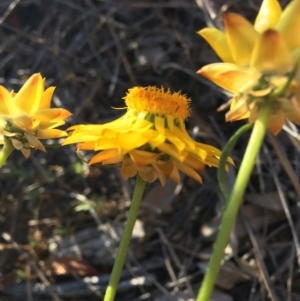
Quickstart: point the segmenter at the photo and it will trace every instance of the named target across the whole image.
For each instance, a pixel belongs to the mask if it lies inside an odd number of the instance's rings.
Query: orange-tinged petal
[[[56,88],[52,86],[48,88],[43,92],[39,106],[37,109],[38,110],[40,110],[49,109],[51,105],[51,100],[55,89]]]
[[[152,165],[156,171],[158,176],[158,178],[162,186],[165,186],[166,181],[170,176],[172,173],[174,168],[174,164],[173,161],[169,160],[167,161],[159,161],[156,163],[152,163]]]
[[[40,104],[41,98],[44,91],[44,83],[42,77],[40,73],[36,73],[31,76],[25,83],[21,88],[14,98],[16,104],[22,111],[27,113],[31,113],[37,110]]]
[[[23,148],[23,143],[19,140],[12,138],[10,140],[12,144],[15,149],[20,150]]]
[[[71,116],[72,114],[68,111],[64,109],[60,108],[53,108],[51,109],[38,110],[32,114],[31,115],[35,118],[41,121],[41,124],[51,123],[63,120]]]
[[[170,178],[175,182],[178,184],[180,183],[180,175],[177,167],[174,165],[172,173],[170,174]]]
[[[184,161],[183,163],[186,165],[191,167],[196,170],[200,171],[204,171],[205,167],[203,162],[199,160],[199,158],[195,156],[191,155],[189,155]]]
[[[286,119],[286,115],[284,111],[282,110],[278,110],[276,111],[272,111],[272,112],[269,118],[268,124],[268,128],[273,135],[277,135],[281,130],[284,124]],[[256,120],[258,116],[258,113],[257,108],[255,108],[251,110],[251,115],[250,113],[249,121],[250,123],[254,123]]]
[[[159,155],[159,154],[144,151],[140,150],[133,150],[129,153],[132,160],[139,168],[141,167],[149,164],[156,161],[156,160]]]
[[[100,152],[95,155],[90,159],[89,164],[92,164],[101,163],[104,161],[110,160],[116,158],[121,158],[120,154],[119,149],[108,149],[110,150],[105,150]]]
[[[197,33],[205,39],[213,49],[223,62],[234,63],[234,61],[230,52],[230,50],[228,46],[227,39],[225,33],[215,28],[205,28],[201,30],[197,32]]]
[[[42,151],[46,152],[46,150],[42,143],[32,134],[27,132],[24,133],[26,134],[24,134],[27,140],[31,146]]]
[[[13,120],[13,124],[20,128],[21,129],[25,131],[31,131],[36,128],[39,124],[39,121],[29,116],[25,115],[20,115],[22,116],[16,117]]]
[[[41,129],[43,130],[38,130],[37,137],[37,138],[42,139],[48,139],[59,138],[68,136],[68,133],[64,131],[57,129]]]
[[[95,150],[96,142],[94,141],[88,141],[90,142],[86,142],[80,143],[80,144],[76,146],[76,150],[91,150],[91,151]]]
[[[232,56],[234,60],[238,65],[243,67],[248,65],[250,61],[252,51],[255,43],[259,36],[259,35],[255,30],[250,22],[240,15],[235,13],[227,12],[223,14],[223,20],[225,27],[225,31],[229,48]]]
[[[151,166],[145,166],[138,170],[139,174],[143,180],[148,182],[151,183],[155,181],[158,177],[157,171]]]
[[[284,112],[279,111],[277,112],[272,114],[269,119],[268,128],[273,135],[277,135],[281,130],[285,122],[286,118],[286,116]]]
[[[211,156],[208,156],[205,161],[204,163],[209,166],[212,167],[218,167],[219,165],[219,158]],[[226,167],[226,172],[227,170],[227,165]]]
[[[258,14],[255,21],[254,26],[255,30],[260,33],[263,33],[264,31],[275,27],[280,18],[282,11],[281,7],[278,1],[276,0],[264,0],[261,6]]]
[[[258,40],[253,50],[250,66],[262,72],[270,72],[275,71],[285,72],[289,70],[292,66],[292,62],[290,56],[289,50],[284,40],[279,33],[275,30],[269,29],[262,34]]]
[[[200,69],[197,73],[203,76],[211,81],[225,90],[230,92],[234,94],[241,92],[254,85],[257,81],[260,76],[261,75],[252,70],[246,70],[241,68],[236,65],[227,63],[216,63],[207,65]]]
[[[10,94],[12,97],[13,98],[18,94],[14,91],[11,91]]]
[[[300,46],[300,36],[299,32],[300,24],[300,17],[299,19],[300,11],[300,0],[292,0],[287,6],[282,13],[276,28],[281,34],[282,36],[285,40],[287,44],[289,49],[292,50]]]
[[[31,152],[30,149],[24,148],[22,148],[21,151],[25,158],[28,159],[30,155]]]
[[[298,95],[293,96],[291,99],[283,99],[285,100],[281,101],[281,105],[283,109],[286,114],[287,119],[288,119],[292,122],[298,125],[300,124],[300,103],[299,92]]]
[[[178,169],[187,175],[200,183],[202,183],[202,179],[198,172],[197,172],[192,168],[188,166],[183,163],[177,162],[179,161],[174,161],[175,164]]]
[[[137,166],[136,165],[128,156],[124,156],[123,159],[122,163],[121,170],[122,177],[126,180],[131,177],[134,177],[136,174],[138,170]]]
[[[201,155],[201,158],[205,159],[208,153],[210,153],[214,155],[219,156],[221,155],[221,151],[215,147],[213,147],[213,146],[202,143],[196,142],[196,146],[197,148],[202,150],[203,152],[203,158]],[[204,154],[205,152],[205,156]]]

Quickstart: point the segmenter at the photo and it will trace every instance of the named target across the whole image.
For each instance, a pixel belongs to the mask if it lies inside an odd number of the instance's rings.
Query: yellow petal
[[[155,116],[155,122],[154,120],[155,128],[159,133],[164,134],[165,130],[165,119],[161,117],[157,116]]]
[[[260,75],[257,73],[249,69],[247,70],[241,68],[233,64],[225,63],[216,63],[207,65],[200,69],[197,73],[203,76],[211,81],[225,90],[230,92],[236,94],[243,91],[252,86],[256,83]]]
[[[300,0],[292,0],[287,6],[282,13],[276,28],[281,34],[282,36],[285,40],[287,44],[289,49],[292,50],[300,46],[300,36],[299,32],[300,24],[300,17],[299,19],[300,11]]]
[[[17,107],[12,98],[9,92],[2,86],[0,86],[0,114],[6,115],[10,115],[12,117],[17,116],[20,112],[19,108]]]
[[[246,100],[243,100],[245,99],[238,96],[234,98],[233,98],[229,112],[226,113],[226,121],[235,121],[247,118],[249,118],[250,114],[250,112],[246,102]]]
[[[140,147],[147,143],[149,141],[149,137],[147,137],[146,133],[141,134],[137,133],[122,133],[117,137],[118,145],[120,148],[123,154],[127,153],[129,151]]]
[[[37,110],[40,104],[42,95],[44,91],[44,83],[40,73],[36,73],[38,74],[33,74],[25,83],[19,91],[14,98],[16,105],[24,112],[29,113],[33,112]]]
[[[235,13],[227,12],[223,14],[223,19],[225,27],[225,31],[228,43],[229,48],[232,56],[234,60],[238,65],[243,67],[248,65],[250,61],[252,51],[255,43],[259,36],[259,35],[255,30],[250,22],[240,15]]]
[[[119,147],[118,140],[115,138],[105,138],[107,137],[103,138],[97,139],[95,146],[95,150],[102,150],[111,148],[115,148]]]
[[[48,88],[43,92],[39,106],[37,109],[40,110],[49,109],[51,105],[51,101],[55,87],[52,86]]]
[[[166,129],[166,134],[165,132],[166,139],[170,142],[176,147],[179,152],[180,152],[185,149],[186,145],[183,141],[174,135],[170,130]]]
[[[201,30],[197,32],[197,33],[205,39],[213,49],[223,62],[234,63],[234,61],[230,52],[227,41],[226,36],[223,32],[218,29],[214,28],[205,28]]]
[[[281,15],[282,11],[281,7],[278,1],[276,0],[264,0],[261,6],[258,14],[255,21],[254,26],[255,30],[260,33],[263,33],[264,31],[275,27]]]
[[[295,48],[291,53],[290,52],[292,63],[293,65],[298,64],[299,64],[300,60],[300,47]],[[299,68],[298,71],[299,73]]]
[[[263,72],[274,71],[285,72],[289,70],[292,64],[290,56],[289,50],[284,40],[278,32],[272,29],[269,29],[262,34],[258,40],[253,50],[250,66],[258,70]]]
[[[12,103],[14,107],[15,107],[10,94],[3,86],[0,86],[0,115],[10,115],[11,108],[8,106]]]
[[[67,137],[63,143],[61,144],[63,145],[67,145],[75,143],[79,143],[84,141],[86,142],[90,142],[92,141],[96,146],[96,142],[99,138],[100,137],[96,134],[98,133],[88,133],[82,132],[84,133],[79,132],[76,134],[71,134],[71,136]]]
[[[195,149],[195,141],[186,133],[188,132],[184,132],[177,127],[175,126],[172,131],[173,134],[174,132],[174,136],[175,135],[183,141],[184,141],[186,145],[188,145],[191,149]]]
[[[59,138],[68,136],[68,133],[64,131],[57,129],[41,129],[43,130],[38,130],[37,137],[37,138],[42,139],[48,139]]]

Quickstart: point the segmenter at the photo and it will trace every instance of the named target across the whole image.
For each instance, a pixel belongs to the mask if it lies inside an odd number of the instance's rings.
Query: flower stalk
[[[126,222],[124,232],[122,236],[119,248],[116,257],[113,268],[108,286],[104,297],[104,301],[113,301],[115,297],[120,277],[125,261],[129,246],[133,230],[137,217],[141,201],[145,188],[146,183],[138,174],[136,178],[136,183],[131,204],[129,213],[128,218]]]
[[[0,169],[3,166],[7,159],[14,149],[14,148],[11,142],[7,139],[7,140],[4,144],[4,145],[1,150],[0,153]]]
[[[219,230],[211,259],[196,301],[209,301],[216,281],[224,254],[225,249],[229,240],[229,237],[239,209],[242,199],[250,178],[255,162],[255,161],[260,149],[267,129],[271,108],[267,104],[261,107],[257,120],[255,122],[251,136],[244,156],[233,188],[229,197],[223,213],[222,221]]]

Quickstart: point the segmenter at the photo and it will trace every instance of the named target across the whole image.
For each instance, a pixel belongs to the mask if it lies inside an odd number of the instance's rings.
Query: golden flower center
[[[181,118],[186,119],[190,114],[190,99],[187,98],[179,92],[171,93],[170,90],[165,91],[163,87],[159,88],[150,86],[148,87],[135,87],[129,90],[126,96],[124,97],[127,107],[138,112],[145,111],[153,114],[166,115],[170,115],[175,118]]]

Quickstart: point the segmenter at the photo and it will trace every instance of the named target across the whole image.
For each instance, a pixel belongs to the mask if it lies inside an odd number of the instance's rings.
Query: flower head
[[[273,134],[277,134],[281,129],[286,119],[290,119],[293,123],[300,124],[300,75],[298,68],[300,53],[300,36],[298,32],[300,25],[300,0],[292,0],[283,12],[277,0],[264,0],[253,25],[239,14],[227,12],[223,14],[225,33],[215,28],[206,28],[198,32],[211,46],[224,63],[216,63],[205,66],[197,72],[219,86],[235,95],[229,111],[226,116],[227,121],[232,121],[250,117],[250,122],[255,122],[260,106],[267,102],[272,108],[272,113],[270,117],[268,126]]]
[[[50,87],[44,90],[44,81],[39,73],[31,76],[20,89],[18,93],[10,92],[0,85],[0,144],[11,143],[15,149],[21,150],[26,159],[30,154],[31,148],[35,148],[40,150],[45,151],[43,144],[38,139],[49,139],[67,136],[67,132],[56,129],[55,128],[65,123],[64,120],[72,114],[66,110],[59,108],[50,108],[52,95],[54,91],[54,87]]]
[[[154,87],[133,87],[124,98],[127,106],[127,112],[121,118],[102,125],[77,125],[70,128],[72,132],[63,144],[81,143],[77,146],[77,150],[89,150],[98,152],[90,159],[89,164],[99,164],[103,165],[120,164],[122,175],[125,179],[134,176],[138,173],[145,181],[152,182],[158,178],[163,186],[167,178],[171,178],[176,182],[180,182],[179,170],[201,183],[201,178],[198,172],[204,170],[205,165],[218,167],[218,159],[220,155],[220,151],[212,146],[196,142],[189,136],[185,128],[184,121],[190,114],[190,100],[180,93],[173,93]]]

